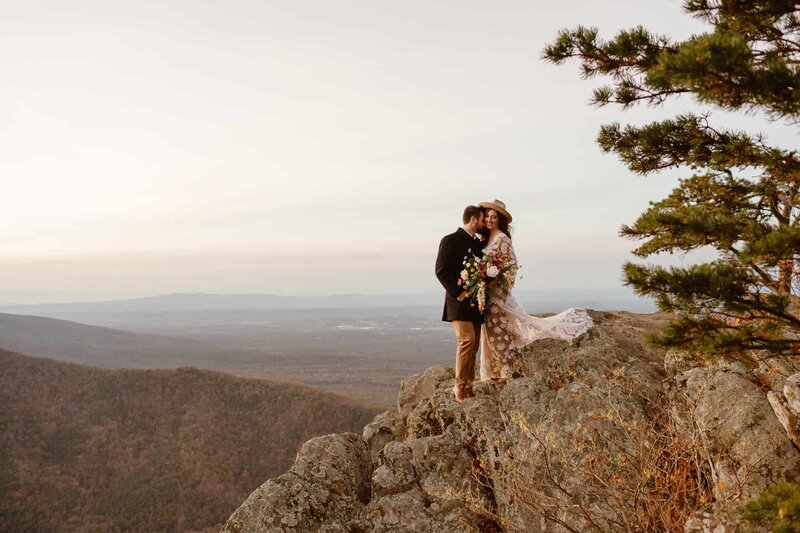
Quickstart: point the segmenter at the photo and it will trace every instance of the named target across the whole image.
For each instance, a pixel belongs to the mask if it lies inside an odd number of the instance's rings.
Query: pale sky
[[[594,141],[601,123],[643,123],[697,108],[689,97],[657,109],[592,108],[587,101],[599,80],[582,81],[576,64],[558,67],[540,61],[541,50],[563,26],[598,25],[605,36],[638,24],[680,39],[702,29],[674,0],[546,1],[163,1],[51,1],[5,3],[0,23],[0,54],[4,71],[0,91],[0,291],[69,292],[71,298],[130,297],[182,291],[316,294],[437,289],[432,267],[440,237],[458,227],[463,206],[499,197],[514,216],[515,244],[524,271],[521,288],[611,288],[620,286],[620,267],[633,245],[616,236],[621,224],[633,222],[649,201],[664,197],[686,170],[645,178],[630,174],[611,154],[602,154]],[[797,144],[796,132],[781,124],[767,124],[759,117],[713,111],[717,125],[766,131],[777,144]]]

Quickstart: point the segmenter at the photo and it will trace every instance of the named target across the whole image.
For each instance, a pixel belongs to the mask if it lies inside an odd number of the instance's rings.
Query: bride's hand
[[[458,298],[457,296],[457,300],[460,302],[464,301],[468,293],[465,290]]]

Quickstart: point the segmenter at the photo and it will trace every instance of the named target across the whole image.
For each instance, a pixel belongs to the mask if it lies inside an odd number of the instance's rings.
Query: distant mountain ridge
[[[271,294],[258,294],[175,293],[140,298],[94,302],[84,302],[14,305],[0,305],[0,309],[7,310],[11,309],[31,313],[43,309],[52,309],[65,312],[110,311],[114,312],[129,311],[152,311],[157,312],[176,311],[227,310],[257,309],[262,310],[370,307],[391,305],[424,305],[433,303],[432,297],[436,293],[417,293],[386,295],[344,294],[312,297],[286,296]]]
[[[259,294],[176,293],[132,299],[86,302],[16,305],[0,305],[0,311],[23,314],[34,314],[85,312],[167,312],[241,310],[283,310],[338,308],[359,308],[425,306],[441,305],[443,292],[438,291],[386,294],[344,294],[308,297]],[[654,306],[650,301],[637,298],[627,289],[554,289],[550,290],[519,290],[515,294],[520,301],[528,307],[530,312],[557,311],[567,307],[604,308],[617,308],[635,311],[653,310]]]
[[[337,396],[298,385],[239,378],[217,372],[187,368],[152,370],[109,370],[27,356],[0,349],[0,495],[0,531],[182,531],[218,528],[244,497],[265,479],[288,469],[300,444],[314,435],[358,429],[371,419],[376,410]]]

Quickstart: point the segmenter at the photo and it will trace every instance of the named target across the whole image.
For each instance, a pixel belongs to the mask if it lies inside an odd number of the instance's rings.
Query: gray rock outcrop
[[[662,325],[663,316],[591,312],[596,326],[574,346],[558,340],[541,340],[531,345],[515,364],[514,378],[506,383],[476,383],[476,396],[459,405],[452,397],[453,369],[439,365],[402,382],[397,408],[376,416],[359,437],[351,434],[320,437],[305,443],[292,470],[260,486],[229,519],[222,532],[427,532],[650,531],[683,529],[690,531],[732,531],[740,527],[735,517],[743,502],[779,479],[796,479],[800,473],[800,452],[788,437],[766,392],[750,379],[746,370],[732,365],[692,368],[681,355],[649,349],[644,335]]]
[[[365,442],[356,434],[349,433],[338,435],[330,435],[314,438],[305,443],[299,452],[294,465],[289,472],[266,482],[249,496],[242,506],[230,517],[222,531],[229,533],[239,533],[248,531],[325,532],[348,531],[350,519],[369,501],[372,466]]]

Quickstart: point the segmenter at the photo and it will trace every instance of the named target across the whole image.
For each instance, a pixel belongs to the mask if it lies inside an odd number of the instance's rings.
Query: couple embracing
[[[465,207],[462,218],[462,227],[441,239],[435,267],[436,276],[446,290],[443,320],[452,323],[457,341],[454,394],[457,401],[461,402],[474,395],[472,388],[475,374],[476,356],[480,348],[480,380],[504,381],[511,377],[514,360],[526,345],[540,338],[558,338],[571,341],[593,326],[592,318],[582,309],[570,308],[556,315],[544,318],[528,315],[511,294],[518,265],[512,242],[510,223],[513,218],[502,201],[496,200]]]

